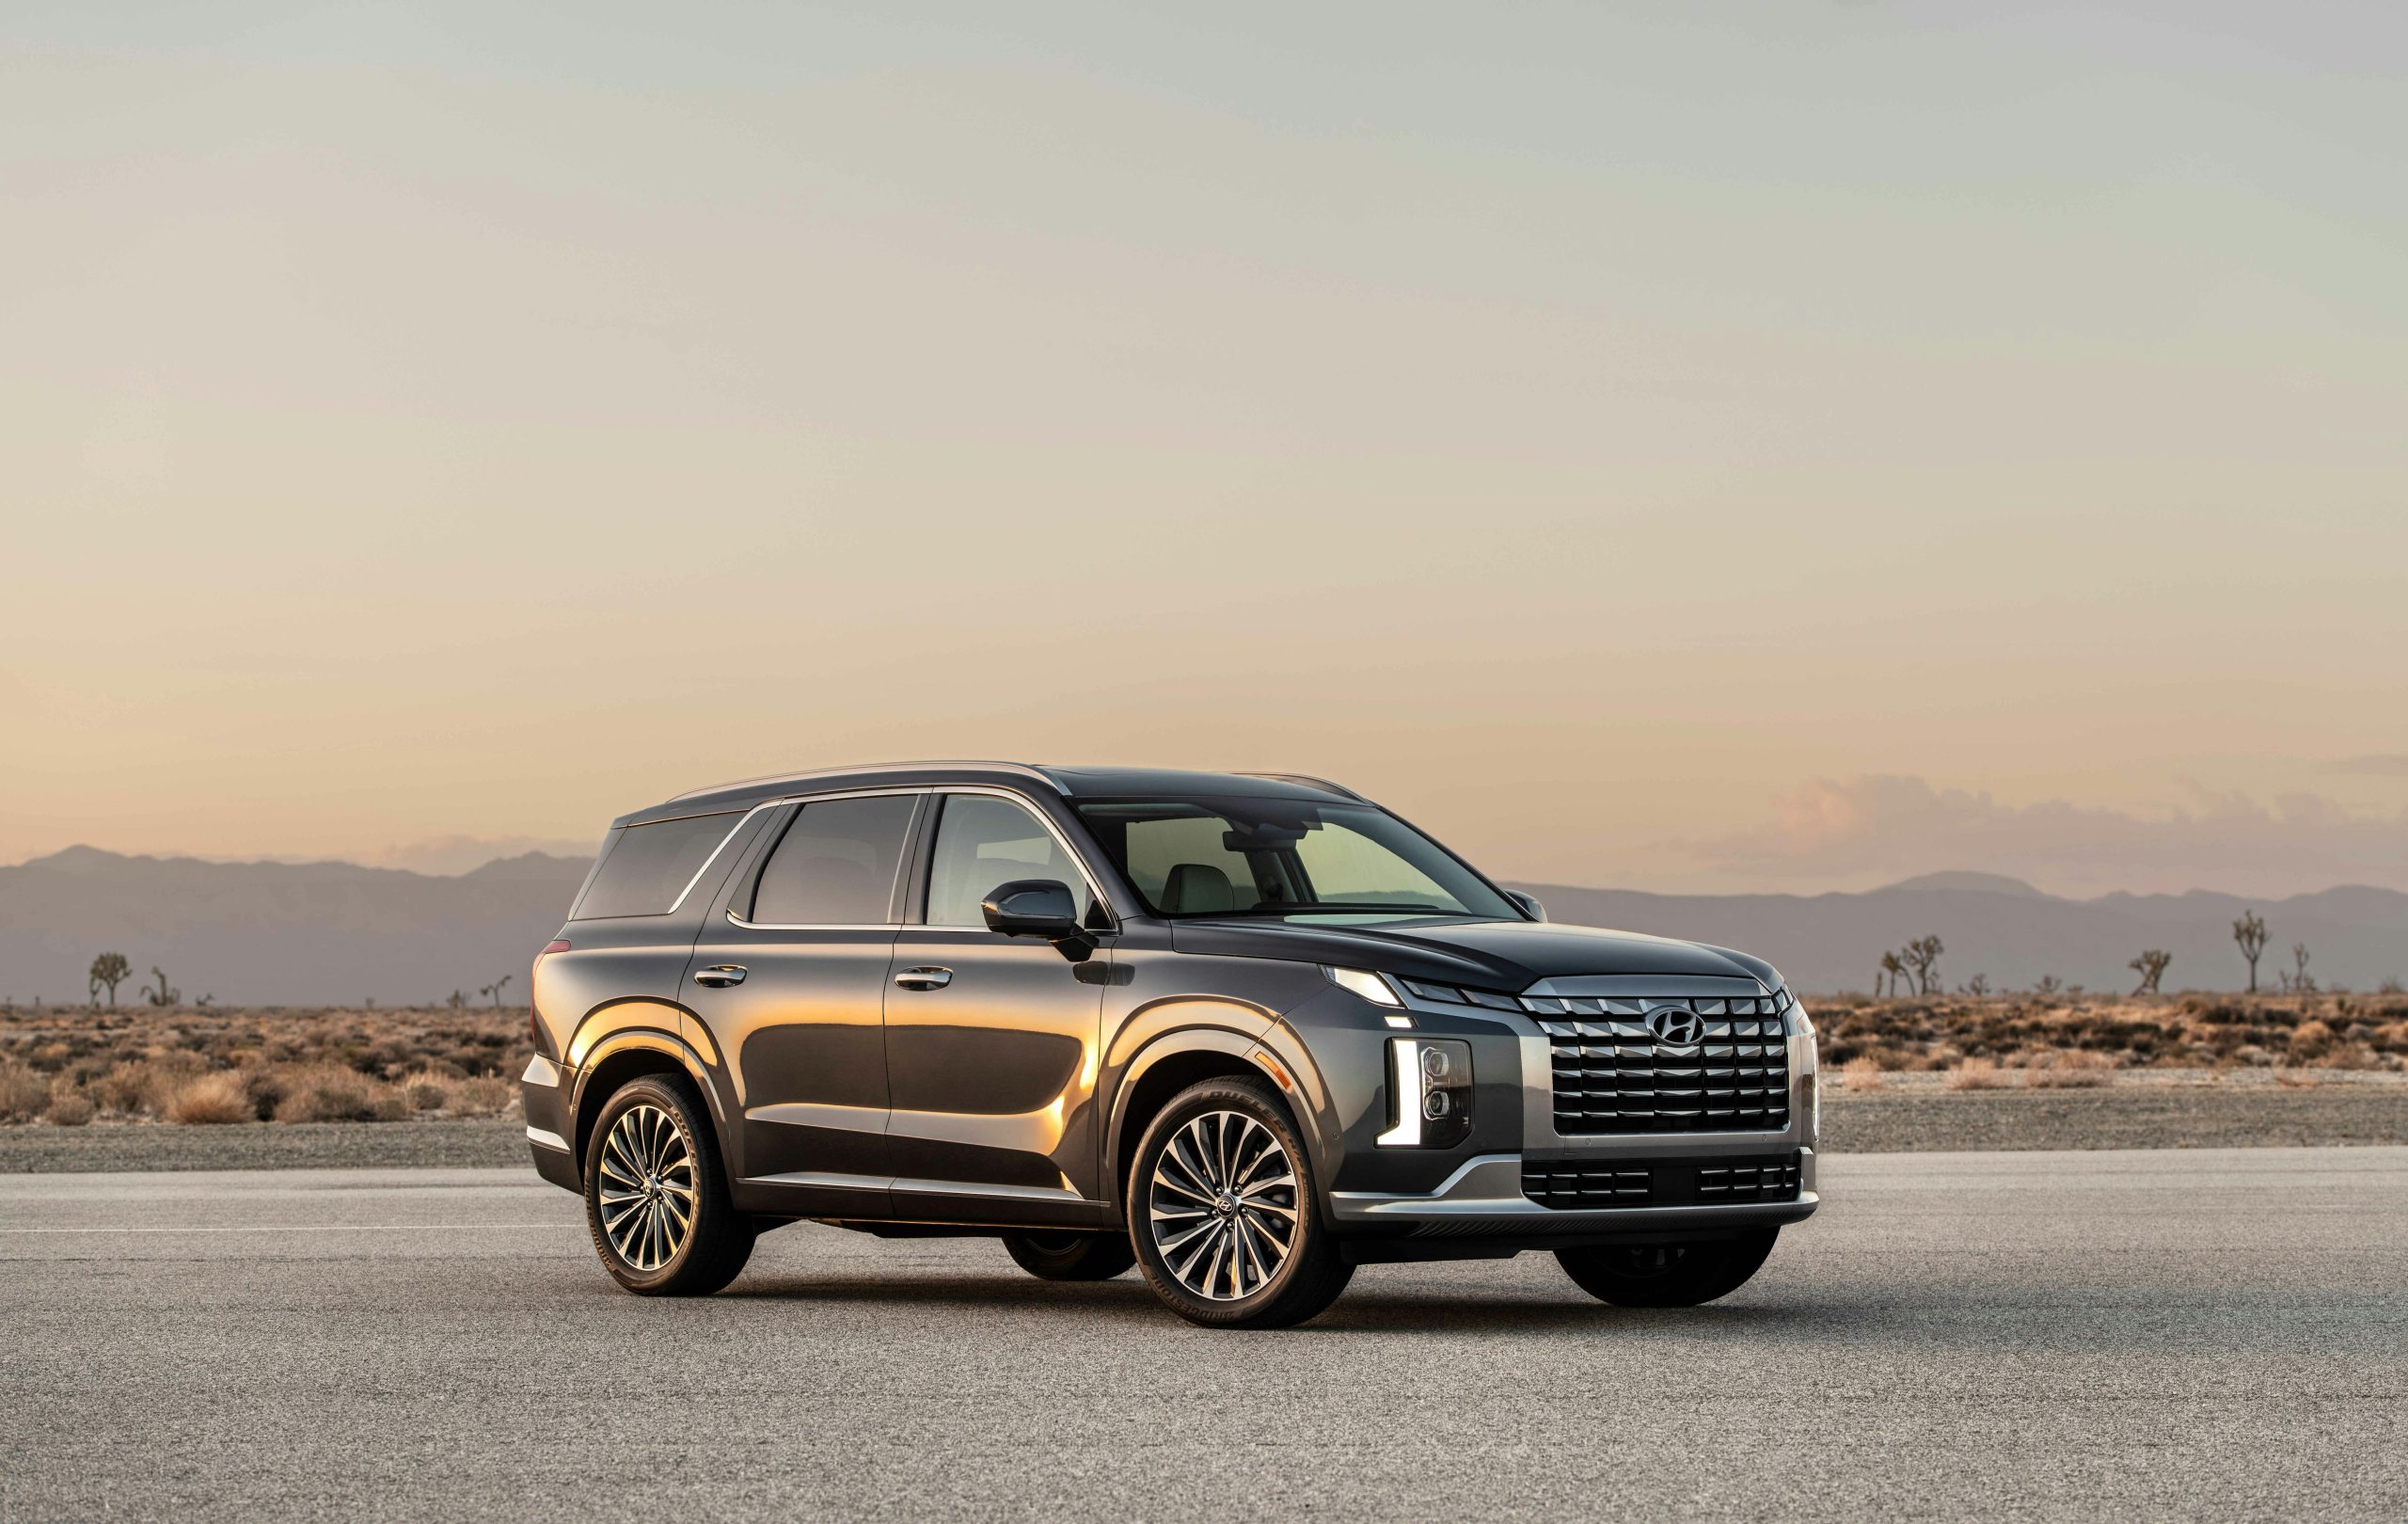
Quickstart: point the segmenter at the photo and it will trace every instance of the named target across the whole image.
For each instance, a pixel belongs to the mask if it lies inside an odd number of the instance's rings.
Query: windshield
[[[1258,798],[1091,801],[1075,806],[1088,828],[1154,913],[1164,915],[1452,915],[1494,919],[1521,919],[1514,906],[1437,845],[1375,806]]]

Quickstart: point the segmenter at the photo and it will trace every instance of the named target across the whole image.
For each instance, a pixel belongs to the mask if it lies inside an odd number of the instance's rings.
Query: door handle
[[[903,990],[925,992],[944,988],[953,979],[953,971],[946,967],[929,965],[910,968],[894,976],[894,983]]]
[[[723,988],[743,983],[749,971],[742,965],[715,965],[696,972],[693,976],[693,982],[701,986],[711,988]]]

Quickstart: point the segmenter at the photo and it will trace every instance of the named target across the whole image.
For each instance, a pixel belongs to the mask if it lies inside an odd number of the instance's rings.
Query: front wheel
[[[606,1269],[626,1291],[646,1295],[705,1295],[723,1288],[741,1271],[754,1246],[758,1225],[734,1209],[707,1112],[698,1092],[684,1078],[655,1074],[637,1077],[610,1097],[594,1125],[587,1149],[583,1183],[590,1235]]]
[[[1092,1281],[1111,1279],[1123,1274],[1135,1263],[1135,1254],[1129,1238],[1120,1234],[1066,1230],[1057,1232],[1035,1232],[1006,1235],[1002,1241],[1008,1254],[1022,1269],[1040,1278],[1058,1281]]]
[[[1342,1293],[1353,1273],[1318,1216],[1310,1160],[1286,1108],[1268,1087],[1246,1077],[1202,1081],[1178,1095],[1150,1123],[1135,1151],[1125,1203],[1138,1262],[1157,1296],[1181,1316],[1209,1328],[1259,1328],[1291,1326],[1321,1313]]]
[[[1726,1295],[1747,1282],[1766,1260],[1778,1236],[1778,1228],[1751,1229],[1728,1239],[1557,1249],[1558,1262],[1576,1283],[1601,1300],[1624,1307],[1662,1308],[1697,1306]]]

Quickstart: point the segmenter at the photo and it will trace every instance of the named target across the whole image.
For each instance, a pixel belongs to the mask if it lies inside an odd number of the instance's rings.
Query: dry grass
[[[0,1121],[77,1126],[100,1120],[150,1120],[193,1125],[251,1121],[374,1120],[511,1115],[519,1104],[515,1076],[526,1061],[526,1013],[516,1010],[0,1010]]]
[[[1944,1082],[1946,1087],[1953,1090],[1994,1089],[2007,1087],[2015,1082],[2012,1072],[2003,1069],[1994,1059],[1984,1057],[1967,1057],[1946,1072]]]
[[[2115,1059],[2104,1054],[2083,1049],[2071,1049],[2039,1054],[2033,1056],[2021,1072],[2026,1086],[2048,1087],[2094,1087],[2106,1086],[2119,1066]]]
[[[1880,1089],[1887,1084],[1886,1073],[1877,1060],[1868,1056],[1861,1056],[1849,1060],[1839,1068],[1843,1087],[1849,1092],[1867,1092]]]
[[[160,1112],[164,1120],[183,1125],[219,1125],[254,1120],[253,1108],[240,1075],[231,1071],[219,1071],[198,1075],[173,1087]]]

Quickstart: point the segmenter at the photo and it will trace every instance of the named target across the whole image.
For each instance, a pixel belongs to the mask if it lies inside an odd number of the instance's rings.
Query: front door
[[[741,1137],[740,1179],[780,1188],[781,1205],[838,1214],[885,1214],[890,1167],[885,1135],[890,1106],[881,1011],[895,937],[899,871],[913,816],[924,795],[904,793],[841,796],[805,802],[794,810],[758,875],[732,885],[726,903],[706,919],[689,965],[688,999],[720,1053],[742,1115],[726,1119]]]
[[[1024,804],[998,793],[951,792],[940,795],[923,899],[897,936],[885,1010],[896,1214],[1076,1222],[1092,1220],[1097,1129],[1094,1105],[1101,1004],[1108,948],[1077,965],[1043,940],[1003,937],[985,929],[980,904],[999,883],[1048,878],[1065,884],[1083,907],[1096,898],[1087,877],[1058,834]]]

